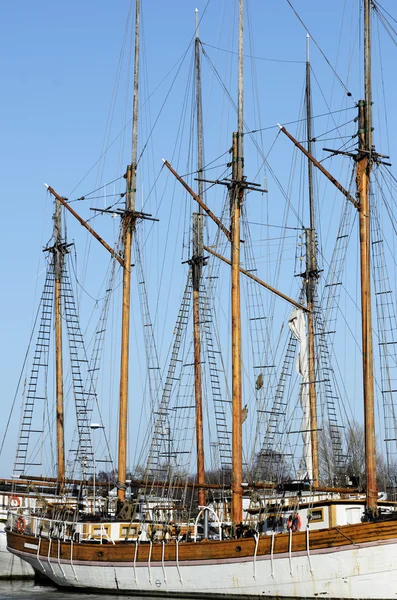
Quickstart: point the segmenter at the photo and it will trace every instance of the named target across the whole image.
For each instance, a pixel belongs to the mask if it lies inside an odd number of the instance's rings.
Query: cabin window
[[[164,531],[162,527],[152,527],[150,533],[153,540],[159,540],[163,539],[164,535]]]
[[[120,527],[120,537],[122,538],[131,537],[135,537],[137,534],[137,528],[133,526],[124,526],[124,525]]]
[[[310,517],[311,522],[320,522],[324,521],[324,519],[323,508],[315,508],[317,509],[312,509],[311,514],[311,519]]]
[[[357,507],[353,507],[355,508],[346,508],[346,524],[352,524],[361,522],[361,512],[362,514],[361,508]]]
[[[94,537],[109,536],[110,532],[110,526],[108,525],[102,525],[100,526],[92,526],[91,532],[91,536]]]

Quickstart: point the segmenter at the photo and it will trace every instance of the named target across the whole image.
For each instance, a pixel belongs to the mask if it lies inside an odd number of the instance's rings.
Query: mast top
[[[240,0],[239,5],[239,25],[238,48],[238,123],[239,145],[238,157],[241,161],[243,152],[242,140],[244,123],[243,122],[243,113],[244,91],[244,0]]]
[[[365,118],[366,122],[365,141],[366,149],[371,151],[373,142],[372,141],[372,92],[371,43],[371,0],[364,0],[364,86],[365,108]]]
[[[199,12],[197,7],[195,10],[195,22],[196,26],[195,31],[195,38],[197,39],[199,36],[199,21],[198,16]]]
[[[306,35],[306,62],[309,63],[310,61],[310,35],[308,32]]]

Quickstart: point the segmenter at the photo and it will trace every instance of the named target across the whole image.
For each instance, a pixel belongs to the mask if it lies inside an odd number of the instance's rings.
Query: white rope
[[[165,547],[165,542],[163,539],[162,544],[162,566],[164,581],[164,583],[167,583],[167,578],[166,574],[164,561]]]
[[[254,534],[255,542],[254,558],[253,565],[253,578],[256,579],[256,559],[259,541],[259,534],[257,533]]]
[[[138,537],[135,542],[135,546],[134,561],[134,581],[137,585],[138,581],[136,569],[136,562],[138,547]]]
[[[34,533],[35,537],[40,537],[40,533],[39,535],[40,529],[40,519],[36,519],[35,516],[33,519],[34,523],[33,530],[34,528]]]
[[[183,586],[183,581],[180,570],[179,565],[179,543],[177,538],[176,540],[176,564],[180,581],[180,582]]]
[[[151,573],[150,565],[151,561],[152,547],[153,545],[151,540],[150,539],[150,544],[148,560],[148,569],[149,579],[149,583],[152,584]]]
[[[40,566],[45,573],[45,570],[41,561],[39,557],[40,548],[41,544],[41,538],[39,535],[39,542],[37,548],[37,560]]]
[[[115,545],[115,542],[111,536],[110,537],[103,525],[101,525],[100,534],[100,542],[102,545],[103,539],[103,538],[107,539],[107,540],[112,542],[113,545]]]
[[[78,579],[74,568],[73,561],[73,535],[71,538],[71,549],[70,560],[71,566],[74,576],[75,580],[77,581]]]
[[[197,528],[199,520],[204,511],[207,511],[213,515],[215,522],[216,520],[218,524],[219,534],[219,539],[222,540],[222,524],[219,517],[212,507],[208,506],[202,506],[204,507],[200,507],[200,510],[196,518],[194,526],[193,535],[193,541],[196,542],[197,540]]]
[[[310,573],[312,574],[313,572],[311,560],[309,546],[309,529],[307,529],[306,532],[306,536],[307,554],[309,563]]]
[[[54,574],[54,572],[53,568],[51,564],[51,559],[50,555],[51,549],[52,540],[50,536],[49,538],[49,543],[48,547],[47,560],[48,564],[50,567],[52,573]]]
[[[66,578],[66,576],[60,561],[60,541],[58,537],[58,548],[57,552],[58,558],[58,564],[64,578],[65,580]]]
[[[293,576],[292,557],[292,529],[290,529],[289,532],[289,554],[290,572],[291,576]]]
[[[273,558],[274,548],[275,532],[272,532],[271,547],[271,575],[274,580],[274,563]]]

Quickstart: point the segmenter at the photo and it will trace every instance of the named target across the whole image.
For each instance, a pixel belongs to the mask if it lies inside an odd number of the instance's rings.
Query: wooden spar
[[[370,218],[371,214],[369,193],[370,189],[370,175],[372,167],[372,102],[371,77],[370,24],[370,0],[364,0],[364,62],[365,100],[359,102],[359,144],[356,176],[359,199],[360,258],[361,281],[363,381],[364,406],[365,444],[366,478],[367,510],[372,517],[377,511],[376,455],[374,392],[373,355],[371,293],[370,236]]]
[[[353,493],[359,493],[358,488],[352,488],[334,487],[320,486],[315,490],[318,492],[344,494],[350,495]],[[151,488],[156,488],[167,489],[167,483],[159,481],[152,482],[132,479],[130,484],[133,486],[138,486],[144,488],[150,487]],[[272,482],[250,482],[245,490],[277,489],[277,484]],[[199,483],[195,482],[183,481],[179,483],[173,480],[172,484],[168,484],[174,489],[197,489]],[[206,483],[201,486],[207,490],[225,490],[225,484]],[[311,503],[311,499],[307,502]]]
[[[195,387],[196,427],[197,471],[198,497],[198,502],[199,506],[205,506],[205,491],[204,487],[205,478],[204,455],[203,417],[202,400],[202,384],[201,361],[200,328],[199,299],[199,290],[193,288],[193,327],[194,349],[194,365]]]
[[[197,116],[197,166],[200,177],[203,172],[203,132],[202,109],[201,73],[200,46],[200,41],[198,31],[198,9],[196,9],[196,24],[195,47],[196,84],[196,94]],[[203,196],[203,182],[198,180],[198,194],[200,198]],[[201,206],[198,212],[202,212]]]
[[[205,204],[202,200],[188,185],[178,174],[172,167],[167,160],[163,159],[164,164],[189,193],[198,203],[199,205],[206,213],[217,225],[219,228],[225,235],[230,242],[231,239],[231,234],[219,219],[215,215]]]
[[[24,476],[24,478],[4,479],[0,479],[0,484],[19,485],[38,485],[46,483],[56,485],[58,480],[52,477],[47,477],[35,476],[31,478]],[[144,488],[161,488],[163,489],[167,487],[167,483],[161,481],[149,482],[146,480],[131,479],[129,483],[133,486],[138,486]],[[319,492],[339,493],[346,494],[358,493],[360,491],[356,488],[320,487],[315,490]],[[250,482],[247,489],[275,489],[277,484],[270,482]],[[172,482],[172,489],[197,489],[198,485],[197,482],[184,481],[180,483]],[[76,479],[66,479],[64,483],[68,484],[92,486],[92,481]],[[202,487],[209,490],[225,489],[225,484],[204,483]],[[97,482],[97,486],[108,485],[108,482]]]
[[[124,267],[124,262],[121,256],[113,249],[89,226],[87,222],[81,218],[78,214],[69,204],[65,199],[58,195],[51,186],[45,184],[49,192],[78,220],[82,226],[83,226],[104,246],[118,261]]]
[[[202,487],[205,481],[204,439],[203,424],[201,353],[201,337],[200,314],[200,290],[203,262],[203,225],[202,208],[199,206],[199,214],[193,214],[193,254],[191,262],[193,290],[193,333],[194,353],[195,401],[196,413],[195,417],[196,435],[197,468],[198,496],[198,505],[203,507],[206,503],[205,489]],[[197,126],[197,165],[199,174],[203,172],[203,153],[202,120],[200,53],[198,31],[198,10],[196,8],[196,27],[195,46],[196,80]],[[198,197],[203,197],[203,183],[198,181]]]
[[[371,22],[370,20],[371,0],[364,0],[364,74],[365,96],[365,105],[364,109],[365,115],[365,132],[364,136],[366,149],[368,151],[372,151],[372,79],[371,56]]]
[[[62,281],[64,257],[64,246],[62,242],[61,219],[61,204],[57,198],[55,204],[54,229],[54,242],[53,251],[55,288],[54,289],[55,315],[55,365],[56,387],[56,415],[58,480],[60,488],[60,493],[63,493],[65,476],[64,424],[64,406],[63,383],[63,358],[62,335]]]
[[[310,466],[312,471],[311,476],[314,487],[318,486],[319,478],[318,438],[317,425],[317,399],[316,392],[315,349],[314,304],[314,298],[318,275],[316,249],[315,218],[314,193],[313,182],[313,163],[308,159],[308,177],[310,221],[310,229],[306,230],[306,272],[305,277],[307,305],[308,309],[308,363],[309,387],[311,454],[312,463]],[[309,154],[312,155],[312,125],[311,102],[311,72],[309,52],[309,36],[307,33],[306,81],[306,103],[307,125],[307,149]]]
[[[182,184],[203,209],[214,221],[225,234],[230,241],[230,233],[210,210],[201,199],[176,172],[167,161],[163,159],[165,165]],[[308,312],[308,308],[279,291],[269,284],[258,278],[248,271],[240,268],[240,272],[244,274],[272,292],[303,311]],[[203,246],[204,249],[226,263],[230,265],[231,261],[219,254],[211,248],[207,246]]]
[[[302,153],[306,155],[309,160],[321,171],[346,198],[357,208],[359,207],[358,202],[351,195],[317,160],[306,150],[302,144],[298,141],[286,130],[284,126],[278,124],[280,129],[294,144]]]
[[[125,267],[123,273],[122,325],[121,340],[120,381],[119,426],[118,455],[118,473],[117,490],[118,500],[123,502],[125,498],[127,467],[127,438],[129,375],[130,313],[131,281],[131,252],[133,232],[136,224],[135,208],[136,200],[136,181],[138,126],[138,102],[139,80],[140,12],[140,0],[136,0],[135,25],[134,79],[132,117],[132,149],[131,164],[127,168],[126,191],[126,210],[123,216],[123,238]]]
[[[117,493],[119,501],[125,501],[125,496],[127,465],[127,443],[128,399],[129,371],[130,311],[131,281],[131,259],[132,233],[135,221],[131,214],[126,212],[123,217],[123,243],[125,267],[123,271],[122,317],[121,344],[120,369],[119,414],[118,467]],[[131,194],[132,170],[132,166],[127,166],[127,202]]]
[[[240,296],[240,216],[243,188],[236,183],[232,188],[230,193],[231,199],[231,305],[232,316],[231,321],[232,345],[232,521],[236,524],[242,523],[242,392],[241,369],[241,319]],[[239,163],[242,159],[239,153],[239,133],[233,133],[233,179],[237,182],[241,181],[241,174],[238,170]]]
[[[293,299],[284,294],[269,284],[268,284],[250,272],[240,267],[240,272],[246,276],[250,278],[259,284],[294,306],[304,311],[304,312],[308,312],[308,308],[305,306],[297,302]],[[208,246],[204,245],[203,247],[205,251],[206,251],[227,264],[231,265],[231,261]]]
[[[239,30],[238,53],[238,131],[233,134],[233,143],[232,174],[233,182],[230,187],[231,249],[231,304],[232,318],[231,322],[232,362],[232,523],[237,524],[242,522],[243,513],[242,508],[242,497],[243,493],[242,482],[242,391],[241,366],[242,359],[241,352],[241,329],[240,278],[240,219],[241,207],[244,197],[243,174],[244,159],[243,144],[243,101],[244,97],[243,80],[244,71],[243,67],[244,57],[243,52],[244,28],[244,0],[239,0]]]
[[[41,484],[45,483],[57,485],[58,479],[53,477],[38,476],[34,476],[30,477],[26,475],[22,475],[21,477],[17,478],[17,477],[10,480],[4,479],[0,479],[0,483],[9,483],[15,485],[31,485],[41,487]],[[65,478],[64,485],[79,485],[92,486],[93,482],[88,480],[82,479],[75,479]]]
[[[369,194],[369,182],[370,162],[366,152],[357,160],[357,188],[360,200],[359,219],[360,241],[360,263],[362,318],[362,341],[364,412],[367,494],[367,507],[370,512],[376,511],[377,503],[376,468],[376,446],[374,426],[374,394],[373,371],[372,322],[370,279],[370,217]],[[365,102],[359,102],[359,108],[360,148],[364,148],[365,110]]]
[[[176,172],[167,161],[163,159],[164,164],[171,171],[178,181],[180,181],[185,188],[198,203],[201,208],[207,213],[223,232],[230,241],[230,233],[210,210],[201,199]],[[249,277],[281,298],[304,311],[308,313],[308,308],[279,291],[271,285],[266,283],[249,272],[240,267],[240,272]],[[211,248],[207,246],[203,246],[204,249],[226,263],[231,265],[231,261],[219,254]]]

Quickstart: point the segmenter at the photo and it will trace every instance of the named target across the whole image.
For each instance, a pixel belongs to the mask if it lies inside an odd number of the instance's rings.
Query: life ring
[[[294,513],[296,514],[290,514],[288,518],[287,525],[287,529],[293,531],[300,531],[302,524],[301,519],[299,513]]]
[[[22,533],[25,531],[26,523],[26,522],[23,516],[19,516],[16,523],[16,528],[18,533]]]
[[[21,506],[21,500],[19,497],[15,496],[11,496],[10,499],[9,503],[10,507],[15,508],[17,508]]]
[[[297,513],[294,521],[293,526],[295,525],[296,529],[295,530],[299,532],[302,526],[301,518],[299,514],[300,513]]]

